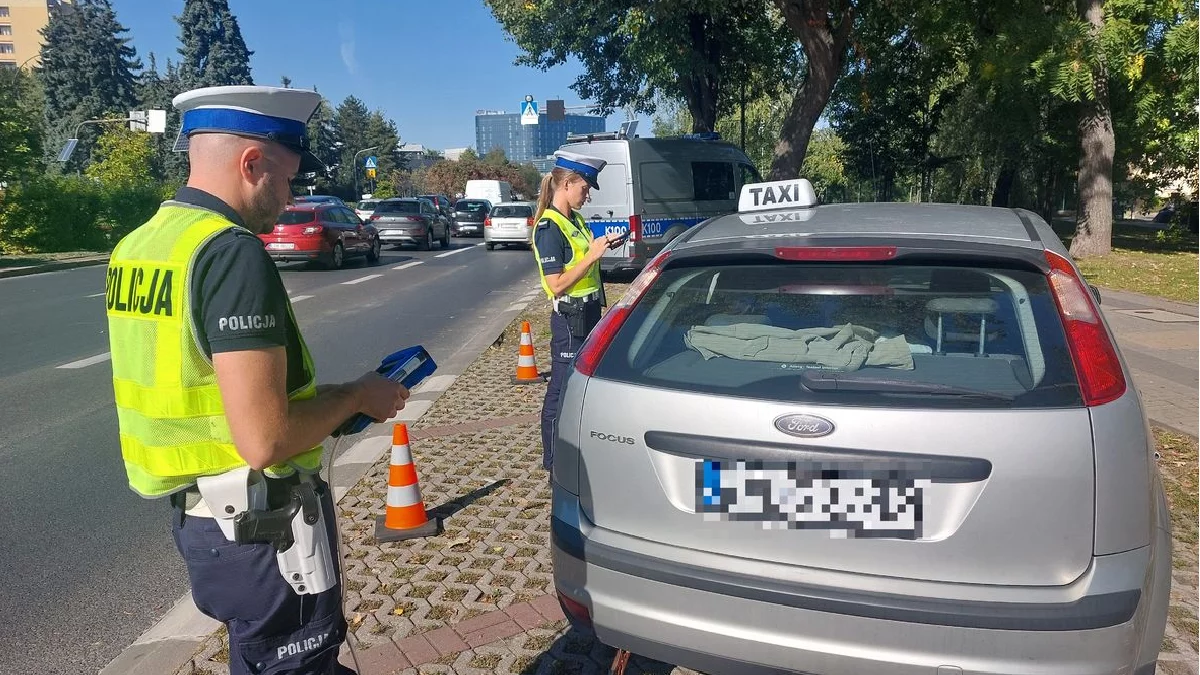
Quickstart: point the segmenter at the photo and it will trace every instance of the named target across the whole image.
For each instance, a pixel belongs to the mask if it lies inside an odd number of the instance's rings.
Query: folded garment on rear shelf
[[[873,329],[849,323],[839,326],[795,330],[755,323],[736,323],[728,325],[697,325],[688,330],[685,336],[685,344],[698,352],[707,360],[718,357],[795,364],[809,364],[842,370],[856,370],[865,366],[874,366],[908,370],[914,369],[909,345],[903,335],[884,339]]]

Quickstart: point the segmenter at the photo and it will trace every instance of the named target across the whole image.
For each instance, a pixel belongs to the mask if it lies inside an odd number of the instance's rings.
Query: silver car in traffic
[[[812,204],[799,180],[743,187],[740,212],[704,222],[675,239],[647,267],[588,337],[566,382],[553,459],[552,549],[557,596],[573,625],[611,646],[712,674],[799,672],[817,675],[1152,674],[1165,627],[1171,579],[1171,531],[1150,430],[1136,389],[1090,287],[1049,225],[1025,210],[933,204]]]

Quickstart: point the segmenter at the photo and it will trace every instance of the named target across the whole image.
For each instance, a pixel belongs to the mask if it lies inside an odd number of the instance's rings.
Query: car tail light
[[[487,227],[491,227],[492,225],[492,219],[489,217],[484,219],[484,226]]]
[[[574,366],[576,370],[589,377],[594,373],[599,361],[634,307],[660,273],[669,254],[669,250],[665,249],[649,262],[633,282],[620,300],[606,312],[599,322],[592,330],[577,353],[577,358]]]
[[[641,216],[636,214],[629,217],[629,233],[628,242],[632,243],[642,240],[642,227]]]
[[[534,226],[534,218],[530,217],[526,219],[527,221],[527,226],[532,227]]]
[[[381,216],[377,214],[373,214],[368,218],[369,222],[373,222],[381,218]]]
[[[319,234],[323,231],[323,227],[321,225],[305,227],[303,231],[303,235],[312,235]]]
[[[776,247],[775,256],[783,260],[796,261],[881,261],[894,259],[898,249],[894,246],[864,246],[862,247]]]
[[[1047,250],[1044,255],[1051,268],[1047,276],[1051,291],[1064,324],[1067,341],[1085,404],[1090,407],[1114,401],[1125,393],[1127,385],[1116,350],[1105,328],[1085,282],[1079,278],[1070,262],[1059,254]]]
[[[569,597],[558,590],[557,595],[563,608],[565,613],[587,627],[593,624],[589,608]]]

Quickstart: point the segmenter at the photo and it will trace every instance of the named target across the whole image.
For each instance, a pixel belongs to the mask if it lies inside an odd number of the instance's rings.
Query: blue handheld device
[[[389,379],[399,382],[409,389],[413,388],[436,370],[436,364],[428,352],[421,346],[414,346],[396,352],[384,358],[376,372]],[[337,437],[359,433],[376,421],[367,415],[359,413],[345,422],[342,426],[333,432],[332,436]]]

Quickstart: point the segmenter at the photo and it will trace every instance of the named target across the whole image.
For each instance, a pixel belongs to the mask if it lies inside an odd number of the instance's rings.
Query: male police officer
[[[218,522],[234,511],[208,502],[197,488],[216,477],[243,476],[242,496],[249,500],[251,482],[266,510],[288,505],[294,493],[315,494],[324,512],[325,536],[337,561],[331,490],[320,478],[323,439],[356,412],[387,420],[403,407],[408,391],[372,372],[349,384],[316,386],[314,365],[300,333],[281,279],[256,234],[268,232],[291,199],[290,182],[298,171],[314,171],[322,165],[308,150],[305,124],[321,99],[315,92],[265,87],[216,87],[184,92],[172,102],[183,114],[178,150],[186,145],[190,161],[190,181],[148,221],[123,239],[112,254],[108,272],[108,319],[121,448],[131,489],[145,498],[169,497],[174,508],[173,531],[178,550],[186,562],[197,607],[229,628],[230,673],[337,673],[337,654],[346,630],[336,576],[325,592],[301,594],[284,580],[273,544],[235,543]]]

